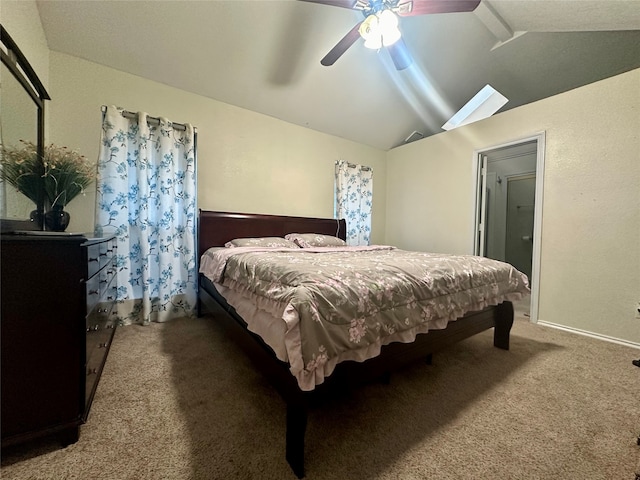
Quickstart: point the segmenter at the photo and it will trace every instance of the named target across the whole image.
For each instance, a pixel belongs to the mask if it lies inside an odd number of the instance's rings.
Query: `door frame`
[[[480,149],[475,149],[473,153],[473,189],[475,193],[473,200],[473,210],[472,214],[473,222],[472,250],[475,255],[479,255],[479,244],[481,232],[480,211],[480,204],[484,196],[480,194],[483,188],[482,165],[482,156],[493,150],[536,141],[536,180],[532,263],[530,321],[534,323],[538,321],[540,283],[541,245],[543,207],[543,194],[545,151],[545,132],[543,131],[530,136]]]

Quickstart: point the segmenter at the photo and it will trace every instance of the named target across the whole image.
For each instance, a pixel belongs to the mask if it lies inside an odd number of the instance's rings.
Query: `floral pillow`
[[[298,248],[298,246],[292,241],[279,237],[258,237],[256,238],[238,238],[230,241],[225,244],[225,247],[231,248],[236,247],[260,247],[283,248]]]
[[[337,237],[328,235],[308,233],[310,234],[303,234],[293,233],[285,235],[285,239],[295,242],[297,246],[302,248],[323,247],[332,247],[347,246],[345,241]]]

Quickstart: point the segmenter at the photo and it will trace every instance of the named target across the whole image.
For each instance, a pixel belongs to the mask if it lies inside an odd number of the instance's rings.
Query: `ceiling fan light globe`
[[[385,9],[377,14],[378,20],[378,26],[379,32],[382,38],[382,42],[384,46],[390,46],[399,40],[401,36],[401,33],[398,28],[398,18],[391,10]]]
[[[387,31],[382,34],[382,42],[384,46],[388,46],[392,45],[398,41],[401,37],[401,32],[396,28],[393,30]]]
[[[381,48],[383,45],[383,40],[381,36],[379,35],[370,35],[365,41],[364,46],[369,49],[377,50]]]
[[[366,39],[373,35],[379,34],[379,20],[376,15],[369,15],[361,24],[358,30],[362,38]]]
[[[377,14],[379,20],[379,24],[380,28],[384,31],[393,29],[397,29],[399,22],[397,17],[391,10],[385,9]]]
[[[381,48],[383,44],[383,38],[380,26],[380,21],[377,15],[374,14],[370,15],[363,21],[358,30],[361,36],[365,41],[364,46],[367,48],[376,50]]]

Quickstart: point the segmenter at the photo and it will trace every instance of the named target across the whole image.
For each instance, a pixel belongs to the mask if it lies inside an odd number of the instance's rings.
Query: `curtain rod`
[[[371,167],[365,166],[360,166],[362,171],[370,171],[371,169]],[[348,167],[351,168],[356,168],[358,165],[347,162],[346,162]],[[338,165],[339,161],[335,161],[335,165]]]
[[[160,125],[160,119],[161,118],[147,115],[147,123],[154,125]],[[137,113],[125,110],[122,110],[123,117],[131,119],[137,119]],[[177,130],[185,131],[186,127],[183,123],[172,122],[173,128]],[[103,105],[102,108],[103,113],[106,112],[107,107]],[[196,127],[194,127],[194,132],[196,131]]]

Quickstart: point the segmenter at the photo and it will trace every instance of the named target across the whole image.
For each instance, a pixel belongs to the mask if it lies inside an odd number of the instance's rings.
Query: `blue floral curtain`
[[[195,134],[193,127],[187,123],[185,130],[175,129],[171,122],[162,117],[158,126],[148,124],[146,113],[139,112],[134,119],[124,118],[122,109],[110,105],[104,112],[98,170],[96,206],[96,234],[117,234],[118,317],[121,324],[161,322],[177,317],[194,315],[196,302],[196,288],[195,225],[196,221]]]
[[[336,218],[345,218],[347,226],[347,245],[370,245],[373,185],[373,172],[370,167],[350,164],[343,160],[338,160],[335,166],[335,192]]]

